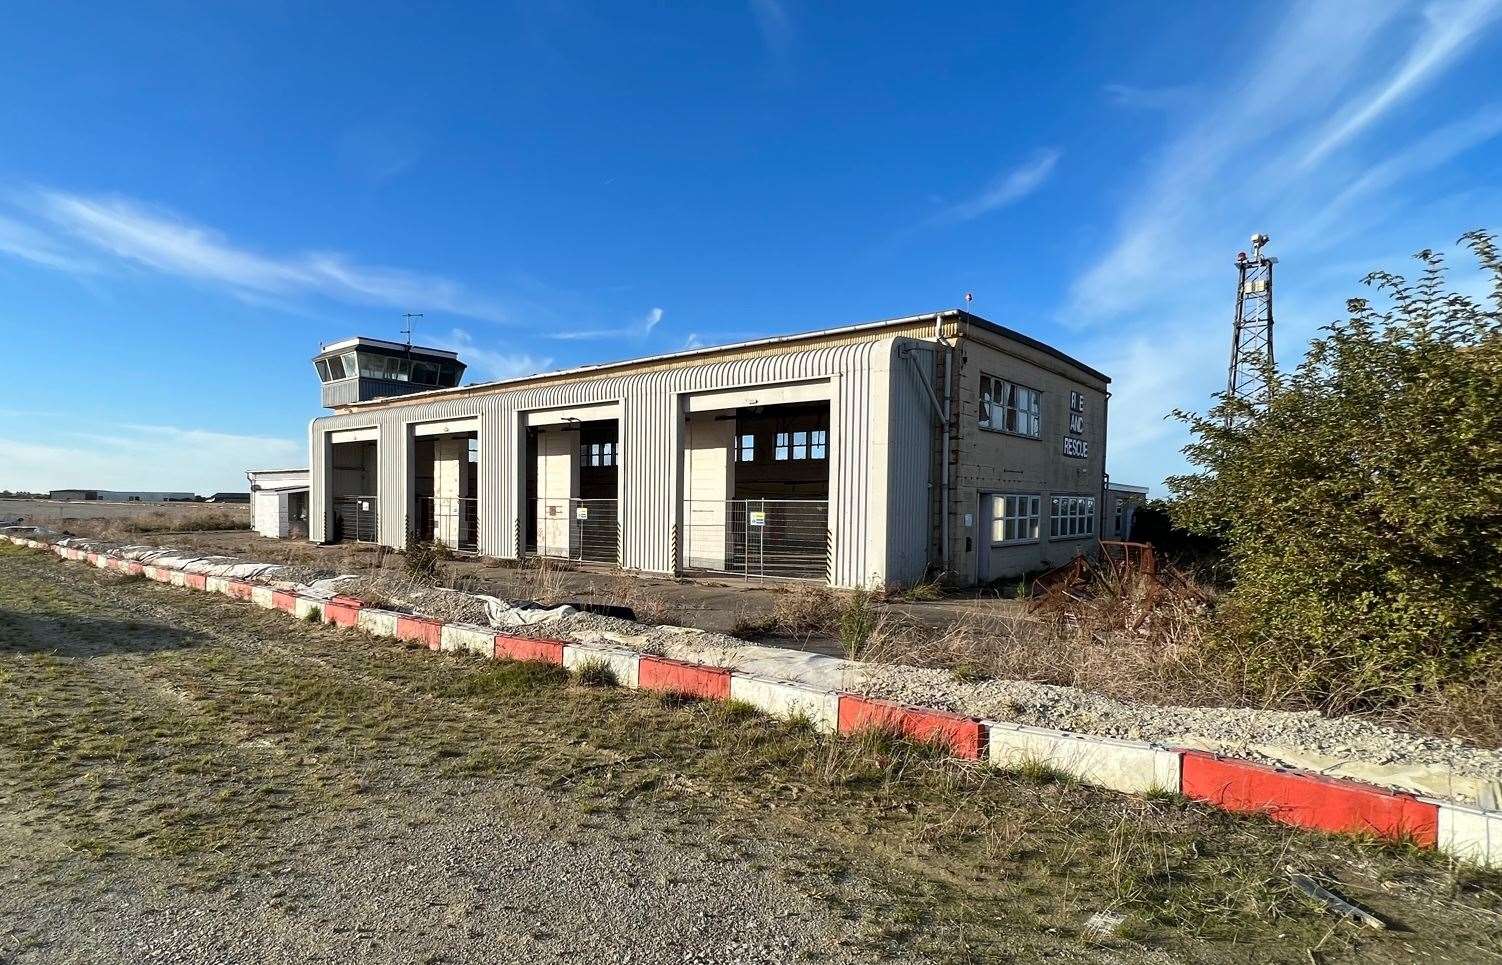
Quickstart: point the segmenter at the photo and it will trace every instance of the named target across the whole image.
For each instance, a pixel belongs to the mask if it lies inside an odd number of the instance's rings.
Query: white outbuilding
[[[308,530],[308,516],[310,473],[309,469],[284,469],[280,470],[251,470],[246,473],[250,483],[253,529],[261,535],[270,538],[306,537]]]

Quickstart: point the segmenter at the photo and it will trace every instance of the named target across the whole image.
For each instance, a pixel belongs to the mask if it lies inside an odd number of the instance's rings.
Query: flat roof
[[[578,376],[624,367],[711,355],[723,352],[852,334],[929,320],[937,321],[952,317],[966,324],[1027,346],[1068,364],[1106,383],[1112,381],[1105,374],[1057,349],[1032,337],[960,309],[944,309],[939,311],[737,342],[691,348],[674,352],[585,365],[445,388],[343,404],[339,408],[404,405],[451,394],[524,383],[540,379]]]
[[[315,358],[352,348],[369,347],[401,352],[407,352],[454,360],[458,360],[458,354],[452,351],[401,343],[361,336],[357,336],[324,345]]]

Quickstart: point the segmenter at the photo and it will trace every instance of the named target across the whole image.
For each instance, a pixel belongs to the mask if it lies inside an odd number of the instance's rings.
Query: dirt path
[[[1142,962],[1261,961],[1348,961],[1502,961],[1497,879],[1448,869],[1436,859],[1227,818],[1174,799],[1135,801],[1032,775],[1006,775],[934,760],[922,749],[878,739],[829,742],[726,705],[689,705],[573,684],[556,668],[420,653],[350,632],[291,623],[279,614],[3,547],[0,573],[0,962],[607,961],[653,962],[1074,961]],[[1320,915],[1283,884],[1283,864],[1319,874],[1407,930],[1365,934]],[[1105,907],[1128,916],[1115,937],[1092,938],[1083,923]]]

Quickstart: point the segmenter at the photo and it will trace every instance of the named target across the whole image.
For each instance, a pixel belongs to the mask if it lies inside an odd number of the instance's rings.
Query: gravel
[[[859,924],[754,867],[786,862],[771,844],[741,841],[734,857],[672,840],[654,829],[609,816],[593,815],[587,828],[560,814],[560,803],[532,789],[488,787],[440,802],[442,814],[418,823],[391,821],[382,810],[354,826],[323,820],[294,821],[257,853],[257,869],[235,872],[212,888],[199,888],[179,878],[180,868],[131,861],[101,867],[76,857],[58,862],[10,861],[0,889],[0,913],[14,950],[5,962],[268,962],[456,962],[779,963],[811,957],[836,964],[875,961],[874,953],[860,950]],[[859,905],[863,883],[847,881],[840,886],[848,903]]]
[[[809,653],[802,663],[811,669],[800,678],[811,683],[912,705],[948,710],[970,716],[1137,741],[1204,750],[1271,763],[1305,767],[1384,786],[1497,807],[1502,803],[1502,750],[1469,745],[1459,739],[1424,736],[1353,717],[1326,718],[1319,713],[1213,707],[1178,707],[1123,701],[1075,688],[1011,680],[966,681],[945,670],[857,663]],[[635,649],[726,666],[786,662],[790,654],[720,634],[673,627],[650,627],[618,619],[583,613],[531,628],[531,634],[589,642],[602,634],[633,639]]]

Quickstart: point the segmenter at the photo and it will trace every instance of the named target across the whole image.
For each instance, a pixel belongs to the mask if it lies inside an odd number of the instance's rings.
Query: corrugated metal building
[[[965,581],[993,578],[1067,559],[1093,535],[1104,475],[1106,377],[1055,349],[965,312],[950,311],[473,385],[344,404],[310,424],[310,538],[317,542],[365,540],[402,548],[412,536],[503,559],[538,554],[656,573],[706,572],[824,580],[841,587],[905,584],[944,568]]]

